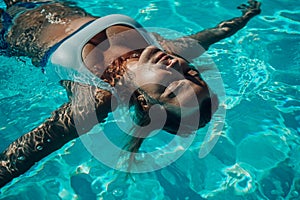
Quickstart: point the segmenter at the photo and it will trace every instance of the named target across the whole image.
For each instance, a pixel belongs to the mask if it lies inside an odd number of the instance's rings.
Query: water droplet
[[[117,188],[113,190],[112,193],[115,197],[122,197],[124,194],[124,192],[121,188]]]
[[[47,142],[50,143],[51,141],[51,139],[47,139]]]
[[[25,159],[25,157],[23,156],[19,156],[17,159],[20,161],[24,161]]]
[[[42,146],[37,146],[37,148],[36,149],[40,151],[44,149],[43,148]]]

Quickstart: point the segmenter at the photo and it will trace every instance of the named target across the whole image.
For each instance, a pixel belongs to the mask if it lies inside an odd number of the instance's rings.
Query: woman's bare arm
[[[196,34],[189,36],[189,37],[194,39],[198,41],[201,46],[203,46],[203,48],[207,50],[209,46],[223,39],[231,36],[241,29],[248,23],[250,19],[257,15],[261,13],[260,7],[261,3],[253,0],[248,0],[249,5],[242,4],[242,5],[237,8],[241,9],[243,14],[241,17],[237,17],[229,20],[224,21],[220,23],[215,27],[213,28],[207,29]]]
[[[92,102],[93,105],[83,105],[79,108],[71,102],[65,104],[51,114],[53,115],[41,125],[28,133],[22,136],[7,147],[7,148],[0,156],[0,188],[10,181],[14,178],[24,173],[25,172],[38,161],[55,151],[59,149],[69,141],[88,131],[96,124],[104,120],[109,112],[111,112],[111,99],[112,97],[110,92],[96,88],[92,88],[89,86],[82,86],[81,86],[92,90],[95,98]],[[76,83],[67,81],[62,83],[66,88],[67,90],[71,90]],[[83,115],[77,114],[76,109],[78,108]]]
[[[248,23],[250,19],[259,14],[261,11],[260,7],[261,3],[254,0],[249,0],[247,5],[243,4],[238,7],[242,12],[242,16],[227,20],[220,23],[215,27],[207,29],[192,35],[177,39],[173,40],[167,40],[163,38],[157,34],[154,34],[162,46],[166,50],[182,57],[186,59],[191,59],[195,58],[199,56],[213,44],[223,39],[231,36],[244,27]]]

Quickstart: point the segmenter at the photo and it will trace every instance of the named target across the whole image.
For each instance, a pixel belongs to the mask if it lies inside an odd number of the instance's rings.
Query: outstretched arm
[[[261,3],[253,0],[248,0],[249,5],[243,4],[237,8],[241,9],[243,14],[241,17],[238,17],[228,20],[222,22],[215,27],[213,28],[207,29],[196,34],[189,36],[192,38],[198,41],[201,46],[203,46],[203,48],[207,50],[209,46],[223,39],[231,36],[241,29],[247,24],[250,19],[257,15],[261,12],[260,7]]]
[[[238,7],[242,12],[242,16],[227,20],[220,23],[215,27],[204,30],[195,34],[174,40],[165,40],[160,36],[155,34],[163,48],[164,48],[171,53],[173,53],[183,57],[186,59],[192,59],[199,56],[213,44],[223,39],[231,36],[244,27],[248,23],[250,19],[259,14],[261,11],[260,7],[261,3],[254,0],[249,0],[247,5],[243,4]]]
[[[84,85],[76,85],[77,83],[67,81],[62,83],[70,92],[72,88],[83,89],[79,87],[85,87],[85,89],[91,89],[94,95],[94,100],[90,103],[94,105],[81,105],[79,108],[70,102],[65,104],[51,114],[53,115],[41,125],[30,132],[22,136],[11,144],[8,147],[0,156],[0,188],[10,181],[14,178],[24,173],[25,172],[38,161],[46,156],[62,147],[66,143],[91,129],[95,124],[103,121],[111,110],[111,93],[107,91],[96,88],[92,88]],[[77,109],[79,109],[82,115],[78,114]],[[77,129],[78,126],[81,129]]]

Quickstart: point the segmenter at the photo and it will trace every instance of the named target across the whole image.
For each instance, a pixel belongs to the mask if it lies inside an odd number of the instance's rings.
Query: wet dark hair
[[[131,96],[130,105],[134,110],[134,115],[131,116],[134,122],[139,126],[146,127],[151,121],[149,114],[149,110],[152,105],[148,105],[149,109],[145,110],[143,107],[144,102],[140,102],[141,100],[137,98],[144,94],[142,94],[139,89]],[[212,114],[215,109],[211,106],[213,106],[212,101],[213,98],[207,98],[202,101],[201,105],[199,108],[199,112],[196,112],[196,114],[200,114],[198,125],[194,130],[187,130],[188,132],[184,134],[188,135],[200,128],[205,126],[211,120]],[[133,129],[133,132],[126,147],[126,151],[127,150],[134,153],[138,152],[138,151],[142,144],[144,140],[153,130],[147,130],[150,132],[142,132],[138,130]],[[180,126],[181,120],[181,116],[177,113],[170,111],[172,110],[165,109],[167,116],[163,129],[168,132],[175,135],[177,134]],[[186,120],[195,120],[194,116],[192,115]],[[144,96],[145,100],[152,97],[147,96],[147,97]],[[184,129],[180,131],[185,131]]]
[[[212,102],[211,98],[206,98],[201,104],[201,105],[199,108],[199,112],[196,112],[200,114],[198,125],[196,128],[198,129],[205,126],[208,122],[210,122],[212,115]],[[178,114],[175,114],[167,110],[167,119],[165,125],[166,129],[169,133],[173,134],[177,134],[180,126],[181,120],[181,116],[178,116]],[[194,119],[193,115],[188,117],[191,118],[187,120],[194,120]],[[172,127],[169,129],[166,127]]]
[[[144,127],[148,125],[151,121],[149,114],[149,110],[152,105],[161,103],[149,96],[140,87],[131,94],[129,106],[128,110],[135,110],[131,116],[134,122],[139,126]],[[140,54],[142,50],[139,49],[128,53],[125,55],[121,56],[112,63],[104,72],[101,77],[104,81],[108,83],[114,87],[118,81],[122,81],[122,77],[127,71],[126,61],[131,54],[134,53]],[[128,151],[134,153],[138,151],[142,144],[144,140],[153,130],[148,130],[147,132],[144,128],[143,130],[136,128],[132,128],[129,140],[124,148]],[[201,128],[210,121],[213,113],[212,106],[212,98],[207,98],[202,101],[197,114],[201,113],[200,114],[198,126],[195,127],[195,129]],[[177,113],[166,108],[165,109],[167,118],[163,129],[168,132],[172,134],[178,134],[178,130],[180,126],[181,122],[181,116]],[[123,91],[118,91],[118,95],[122,98],[122,95],[128,96],[129,89],[127,92],[125,87]],[[193,116],[190,116],[190,120],[194,120]]]

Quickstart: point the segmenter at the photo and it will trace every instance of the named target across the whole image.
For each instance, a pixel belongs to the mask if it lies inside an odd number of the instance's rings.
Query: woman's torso
[[[34,65],[40,66],[42,60],[49,49],[74,32],[87,23],[96,19],[96,18],[77,7],[73,5],[62,3],[49,3],[41,4],[27,3],[25,4],[18,4],[8,9],[7,12],[13,19],[13,24],[7,34],[6,40],[9,45],[9,49],[14,55],[21,56],[23,55],[31,58]],[[113,26],[106,29],[100,35],[104,35],[104,39],[97,37],[94,38],[94,44],[89,44],[84,48],[83,57],[87,56],[91,50],[95,48],[95,42],[98,47],[94,52],[98,53],[96,62],[101,62],[102,67],[106,67],[110,63],[112,63],[112,59],[121,56],[125,53],[130,52],[138,41],[144,43],[143,39],[138,33],[131,28],[120,25],[118,26]],[[26,4],[32,4],[30,8],[26,8]],[[147,46],[146,42],[142,46]],[[107,46],[103,47],[106,42]],[[99,43],[103,43],[100,46]]]
[[[46,52],[54,45],[75,31],[84,24],[94,19],[96,19],[81,9],[73,5],[67,5],[63,3],[45,3],[41,4],[29,3],[22,3],[11,7],[7,10],[7,14],[12,18],[12,24],[7,33],[6,34],[6,41],[8,44],[8,50],[10,54],[20,56],[27,56],[31,58],[33,63],[38,67]]]

